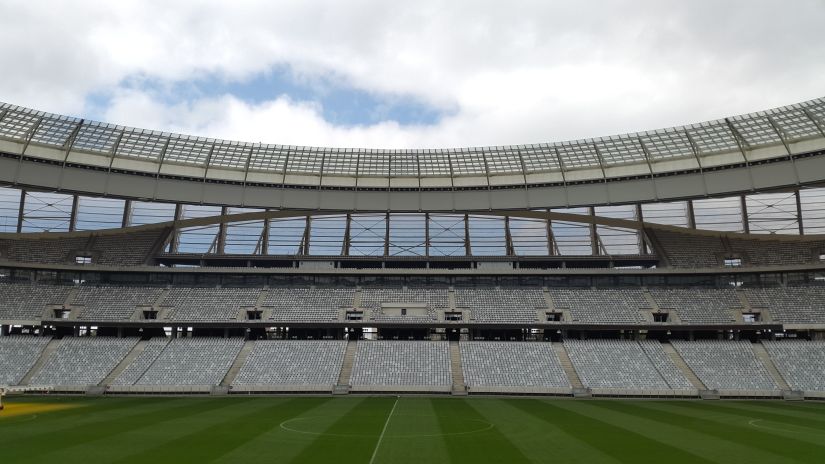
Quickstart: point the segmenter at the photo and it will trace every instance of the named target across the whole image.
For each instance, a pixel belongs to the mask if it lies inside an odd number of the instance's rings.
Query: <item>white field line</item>
[[[374,464],[380,445],[383,439],[389,423],[396,407],[398,403],[400,397],[397,397],[390,412],[387,417],[381,433],[379,437],[369,462],[369,464]]]

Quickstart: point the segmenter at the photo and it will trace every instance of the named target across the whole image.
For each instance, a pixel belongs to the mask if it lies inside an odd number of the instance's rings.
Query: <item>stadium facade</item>
[[[0,385],[98,393],[410,392],[654,396],[825,398],[825,187],[825,100],[819,100],[687,126],[570,142],[464,149],[383,150],[322,148],[241,143],[117,126],[40,112],[7,104],[0,104],[0,374]]]

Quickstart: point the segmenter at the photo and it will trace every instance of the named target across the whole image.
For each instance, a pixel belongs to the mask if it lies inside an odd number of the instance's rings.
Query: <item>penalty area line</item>
[[[391,419],[400,397],[396,397],[396,399],[391,410],[388,415],[371,457],[369,464],[374,464],[375,460],[382,441],[386,432],[388,425]]]

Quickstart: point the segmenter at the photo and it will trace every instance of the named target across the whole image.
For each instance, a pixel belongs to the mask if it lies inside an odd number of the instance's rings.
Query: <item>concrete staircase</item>
[[[761,343],[754,343],[752,346],[755,353],[761,361],[781,391],[788,391],[792,390],[788,383],[785,380],[780,373],[766,349]]]
[[[144,351],[149,341],[147,340],[140,340],[121,362],[108,374],[106,378],[97,385],[101,386],[106,386],[111,385],[114,380]]]
[[[558,342],[553,342],[552,345],[555,352],[559,359],[561,365],[572,387],[574,397],[591,397],[590,389],[585,387],[582,383],[563,344]]]
[[[52,339],[42,351],[40,356],[32,367],[20,381],[20,385],[29,385],[32,377],[39,371],[50,357],[53,352],[60,346],[60,339]]]
[[[235,379],[246,361],[254,346],[255,342],[252,340],[247,340],[239,352],[229,370],[220,384],[221,387],[229,387]]]
[[[707,388],[686,363],[684,360],[670,343],[663,343],[662,346],[665,352],[669,357],[673,363],[691,383],[697,390],[701,391],[708,390]]]
[[[333,391],[333,394],[341,395],[349,393],[349,387],[357,346],[357,340],[349,340],[346,349],[338,381]]]
[[[461,362],[459,341],[450,341],[450,355],[452,379],[452,395],[459,395],[463,396],[468,394],[465,383],[463,373]]]

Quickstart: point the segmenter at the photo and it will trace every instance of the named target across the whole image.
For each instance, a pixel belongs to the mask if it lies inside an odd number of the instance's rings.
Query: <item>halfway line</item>
[[[373,464],[377,455],[380,445],[384,436],[389,423],[396,407],[400,397],[397,397],[389,414],[388,415],[381,433],[379,437],[369,463],[369,464]]]

